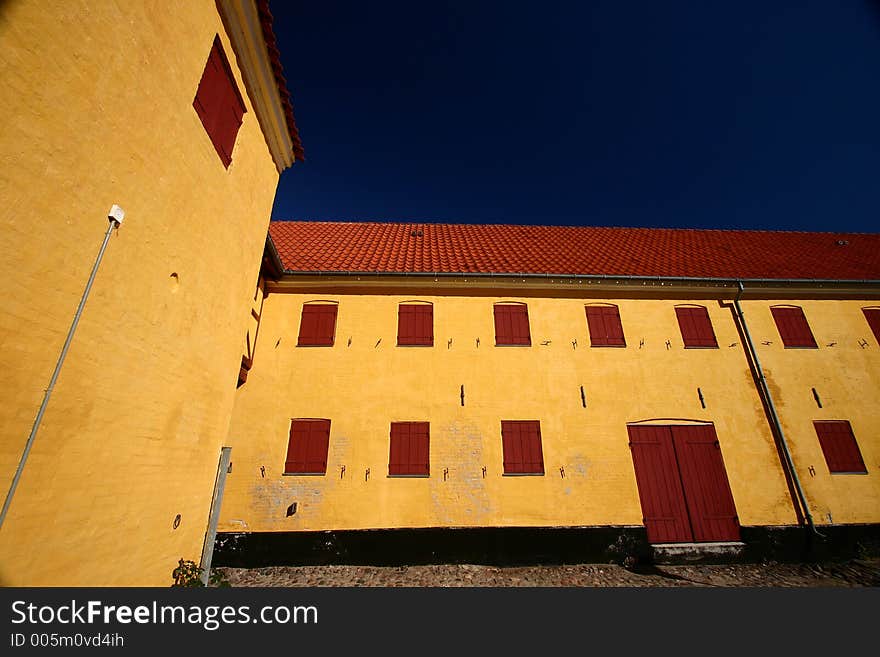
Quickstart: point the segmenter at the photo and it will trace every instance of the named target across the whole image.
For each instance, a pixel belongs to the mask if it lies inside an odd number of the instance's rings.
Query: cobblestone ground
[[[880,560],[853,560],[848,562],[813,564],[762,564],[639,566],[629,569],[617,565],[591,564],[552,566],[506,567],[472,565],[441,565],[392,567],[338,566],[278,567],[246,569],[232,568],[216,568],[233,587],[513,587],[521,586],[544,587],[713,587],[849,587],[880,586]]]

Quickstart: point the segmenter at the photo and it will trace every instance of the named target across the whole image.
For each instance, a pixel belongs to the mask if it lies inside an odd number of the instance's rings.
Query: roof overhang
[[[729,299],[738,296],[740,282],[744,288],[741,299],[790,299],[802,298],[829,299],[880,299],[880,281],[741,279],[728,279],[584,275],[460,273],[309,272],[294,272],[287,269],[280,278],[271,284],[270,289],[277,292],[334,291],[338,293],[368,294],[372,291],[394,288],[403,290],[428,289],[443,294],[485,294],[491,291],[508,290],[512,295],[591,296],[626,297],[630,296]]]
[[[270,59],[256,0],[216,0],[216,4],[230,40],[250,98],[268,147],[279,173],[290,167],[296,161],[294,141],[291,134],[274,70]]]

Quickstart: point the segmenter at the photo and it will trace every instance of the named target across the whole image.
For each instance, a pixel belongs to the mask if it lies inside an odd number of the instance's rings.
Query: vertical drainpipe
[[[734,303],[738,318],[747,342],[747,347],[755,367],[760,391],[766,400],[774,427],[779,437],[785,459],[785,464],[792,477],[804,515],[811,530],[818,536],[823,536],[816,529],[809,508],[804,491],[798,476],[768,385],[753,342],[739,301],[744,291],[743,282],[737,281],[739,291],[734,299]]]

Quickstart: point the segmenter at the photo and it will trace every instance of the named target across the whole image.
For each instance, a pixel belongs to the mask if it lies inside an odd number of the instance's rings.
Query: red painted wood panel
[[[618,306],[585,306],[587,319],[591,342],[591,346],[626,346]]]
[[[392,422],[390,429],[390,445],[389,468],[389,475],[405,474],[409,461],[409,423],[401,422]]]
[[[502,428],[503,460],[503,470],[505,474],[544,474],[544,468],[540,427],[540,421],[505,421],[501,422]]]
[[[230,165],[236,137],[242,122],[245,107],[221,43],[216,36],[192,104],[225,167]]]
[[[496,336],[496,345],[531,345],[527,306],[523,304],[497,304],[493,306]]]
[[[830,473],[868,473],[849,421],[843,420],[830,420],[828,421],[814,421],[814,426]]]
[[[288,449],[285,465],[285,473],[310,474],[325,474],[326,470],[329,445],[330,420],[319,419],[317,420],[292,420],[290,429]]]
[[[424,475],[429,475],[430,471],[429,426],[429,422],[412,422],[411,426],[410,447],[411,451],[410,456],[410,462],[411,474]]]
[[[399,304],[398,331],[398,345],[410,345],[433,346],[433,306],[426,304]]]
[[[677,425],[671,427],[671,431],[694,540],[700,542],[740,541],[739,524],[735,507],[715,430],[712,425],[701,425],[685,426]]]
[[[708,312],[705,307],[675,307],[676,314],[685,348],[698,348],[702,347],[717,348],[717,342]]]
[[[217,115],[214,110],[222,104],[226,94],[226,73],[224,69],[216,41],[210,53],[197,90],[193,105],[210,137],[215,132]]]
[[[305,304],[303,307],[300,328],[298,338],[298,346],[330,346],[334,345],[335,328],[337,313],[337,304]]]
[[[429,422],[424,422],[391,422],[390,440],[389,475],[429,475],[430,471],[429,456]]]
[[[771,311],[779,333],[785,347],[817,348],[816,342],[801,307],[772,307]]]
[[[863,313],[874,335],[876,341],[880,344],[880,308],[864,308]]]
[[[520,436],[520,431],[519,424],[515,422],[502,421],[503,464],[503,469],[504,473],[521,473],[523,466],[522,442]]]
[[[679,474],[670,428],[666,426],[628,426],[630,444],[644,522],[650,543],[690,542],[693,537]]]

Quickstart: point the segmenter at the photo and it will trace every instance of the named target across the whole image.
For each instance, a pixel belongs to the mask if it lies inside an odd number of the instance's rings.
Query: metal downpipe
[[[824,536],[816,530],[812,516],[786,440],[764,373],[739,301],[744,291],[743,283],[738,281],[739,292],[734,299],[734,303],[738,318],[747,342],[749,353],[754,363],[758,379],[758,383],[770,411],[771,419],[779,437],[787,467],[792,476],[801,506],[808,524],[813,533],[824,538]]]

